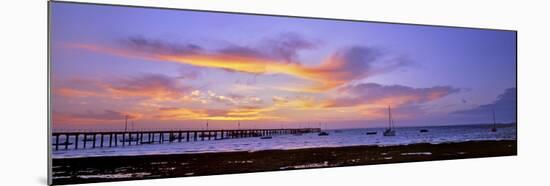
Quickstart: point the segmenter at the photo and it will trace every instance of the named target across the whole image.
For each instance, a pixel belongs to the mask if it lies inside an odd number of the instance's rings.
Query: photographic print
[[[50,181],[53,185],[273,171],[501,156],[517,155],[517,90],[516,31],[316,18],[109,5],[53,1],[49,3],[49,128]]]

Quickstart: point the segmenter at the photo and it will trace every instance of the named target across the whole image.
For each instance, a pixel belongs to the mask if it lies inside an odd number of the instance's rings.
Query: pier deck
[[[128,146],[144,144],[156,144],[197,141],[216,140],[239,138],[257,137],[288,134],[306,133],[315,132],[320,132],[321,128],[296,128],[292,129],[240,129],[218,130],[177,130],[155,131],[113,131],[91,132],[52,132],[52,150],[71,150],[91,148],[101,148],[123,146]]]

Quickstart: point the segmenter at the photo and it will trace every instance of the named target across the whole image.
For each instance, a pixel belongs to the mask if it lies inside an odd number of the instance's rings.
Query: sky
[[[50,28],[52,117],[54,130],[97,129],[124,129],[126,116],[132,129],[204,129],[207,123],[209,128],[275,128],[306,127],[341,128],[383,127],[387,125],[387,111],[390,106],[396,127],[492,123],[492,110],[496,113],[497,122],[516,122],[516,33],[511,31],[443,27],[268,16],[96,5],[53,2],[51,6]]]

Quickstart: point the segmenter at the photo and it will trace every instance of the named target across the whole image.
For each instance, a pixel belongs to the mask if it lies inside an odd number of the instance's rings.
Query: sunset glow
[[[207,121],[211,128],[266,128],[320,126],[331,128],[377,127],[385,125],[388,105],[394,109],[396,122],[401,126],[481,123],[489,120],[487,108],[496,109],[502,122],[515,121],[515,34],[503,31],[386,24],[365,22],[351,22],[260,16],[243,17],[239,15],[201,12],[143,9],[136,15],[137,9],[73,4],[59,4],[53,6],[52,23],[55,29],[51,37],[52,61],[53,128],[59,130],[84,129],[121,129],[127,115],[137,129],[164,128],[204,128]]]

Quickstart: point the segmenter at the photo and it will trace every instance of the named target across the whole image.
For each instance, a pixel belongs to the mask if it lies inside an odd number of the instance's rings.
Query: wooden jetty
[[[316,132],[320,132],[321,128],[296,128],[292,129],[240,129],[218,130],[179,130],[157,131],[114,131],[92,132],[52,132],[52,150],[66,150],[77,149],[113,147],[122,146],[128,146],[144,144],[156,144],[180,142],[202,141],[209,140],[217,140],[237,138],[257,137],[288,134],[296,134]]]

